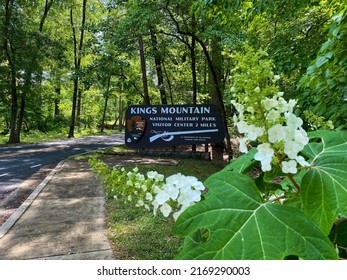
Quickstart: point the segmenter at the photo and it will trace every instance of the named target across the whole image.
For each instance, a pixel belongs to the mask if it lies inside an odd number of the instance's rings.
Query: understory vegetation
[[[121,196],[117,199],[114,198],[114,193],[110,184],[102,186],[105,187],[107,216],[108,234],[113,250],[116,259],[125,259],[164,260],[173,259],[178,254],[183,242],[183,238],[173,235],[172,228],[174,224],[174,220],[172,217],[154,216],[153,213],[141,207],[133,207],[126,197]],[[200,161],[191,159],[167,159],[159,158],[139,157],[135,152],[128,149],[124,146],[115,147],[107,149],[92,156],[91,163],[95,172],[100,172],[100,159],[108,163],[106,169],[101,177],[108,176],[107,171],[114,166],[115,162],[126,170],[131,171],[136,168],[141,175],[154,170],[166,177],[178,173],[195,176],[202,181],[225,166],[225,162],[213,162],[205,160]],[[154,163],[148,163],[149,158]]]

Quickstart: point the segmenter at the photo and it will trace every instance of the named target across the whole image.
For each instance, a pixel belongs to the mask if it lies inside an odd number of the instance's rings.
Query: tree
[[[333,16],[330,22],[327,41],[321,46],[316,57],[307,69],[306,73],[300,81],[299,88],[305,90],[301,103],[304,109],[308,109],[317,114],[333,121],[336,126],[345,129],[347,121],[347,81],[346,77],[347,69],[346,63],[347,55],[346,47],[347,43],[347,9],[343,8],[341,11]]]
[[[78,42],[76,28],[73,15],[74,9],[72,6],[70,9],[70,20],[74,45],[74,70],[73,85],[72,108],[71,114],[70,127],[68,137],[70,138],[74,137],[74,134],[76,118],[77,100],[79,88],[79,78],[81,67],[81,63],[83,55],[82,50],[83,49],[84,37],[86,17],[87,4],[87,0],[83,0],[82,9],[81,25],[80,30],[79,40]]]

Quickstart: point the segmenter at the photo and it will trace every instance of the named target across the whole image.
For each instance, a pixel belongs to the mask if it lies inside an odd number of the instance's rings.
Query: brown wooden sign
[[[220,142],[224,140],[224,130],[220,112],[216,106],[212,105],[158,105],[144,106],[131,106],[127,108],[126,117],[125,144],[130,148],[150,148],[174,146],[185,145],[195,145]]]

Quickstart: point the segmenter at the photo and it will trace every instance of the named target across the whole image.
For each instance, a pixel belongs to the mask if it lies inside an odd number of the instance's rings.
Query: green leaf
[[[313,74],[316,68],[315,69],[315,65],[312,65],[308,67],[307,70],[307,74],[309,75]]]
[[[287,256],[294,255],[304,259],[337,259],[336,252],[327,237],[318,229],[316,225],[299,210],[292,207],[270,203],[264,203],[257,188],[251,178],[245,175],[232,172],[222,171],[208,178],[204,184],[209,188],[204,200],[187,209],[178,219],[173,229],[175,234],[187,235],[182,251],[177,258],[184,259],[283,259]],[[202,239],[198,233],[202,230],[209,233],[208,238]]]
[[[347,215],[347,131],[336,132],[332,131],[318,131],[310,134],[310,138],[316,138],[321,139],[321,142],[313,142],[306,146],[303,153],[311,159],[311,167],[303,178],[302,183],[301,193],[304,211],[308,216],[314,220],[324,233],[328,234],[338,214]]]
[[[331,46],[333,42],[334,41],[329,38],[322,46],[320,50],[320,52],[324,52],[327,48]]]
[[[236,159],[234,159],[223,169],[226,171],[232,171],[238,173],[245,173],[249,171],[252,168],[259,163],[260,162],[258,162],[254,160],[254,156],[257,151],[257,149],[256,148],[252,148],[248,153],[244,154]]]
[[[319,68],[327,62],[328,62],[328,57],[327,59],[324,55],[322,56],[317,57],[316,61],[316,65],[318,69]]]

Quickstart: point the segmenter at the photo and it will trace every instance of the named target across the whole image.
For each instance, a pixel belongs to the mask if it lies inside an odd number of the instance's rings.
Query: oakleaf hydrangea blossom
[[[297,166],[298,164],[304,167],[309,165],[302,156],[298,155],[310,141],[306,132],[302,127],[303,123],[302,119],[298,117],[293,113],[297,102],[293,100],[286,101],[283,97],[283,93],[279,92],[272,97],[267,96],[259,102],[255,102],[254,110],[243,110],[248,106],[248,102],[243,103],[239,103],[234,100],[231,102],[234,106],[237,112],[233,117],[237,129],[243,136],[239,142],[240,152],[247,153],[247,145],[249,141],[258,141],[262,143],[257,146],[257,152],[254,157],[255,160],[260,161],[262,171],[270,171],[274,162],[278,162],[279,158],[283,173],[297,173]],[[255,91],[257,94],[261,94],[261,88],[257,87]],[[284,157],[288,157],[290,161],[283,161]]]
[[[271,164],[272,158],[274,154],[274,150],[271,147],[269,143],[265,143],[258,145],[257,150],[259,151],[255,154],[254,158],[262,163],[261,164],[262,171],[270,171],[271,169]]]
[[[173,215],[174,219],[177,219],[180,213],[181,213],[187,208],[197,202],[201,200],[201,192],[205,189],[204,185],[193,176],[185,176],[180,173],[167,177],[164,185],[162,185],[161,190],[155,197],[155,202],[152,204],[154,208],[154,213],[156,213],[159,206],[161,207],[159,209],[166,218],[169,208],[171,213],[172,208],[164,207],[160,206],[168,202],[168,201],[176,205],[177,211]]]
[[[188,207],[201,200],[201,193],[205,190],[205,186],[195,177],[182,175],[181,173],[175,174],[166,178],[161,174],[155,171],[149,171],[145,175],[138,172],[138,168],[134,168],[131,172],[127,172],[123,169],[119,171],[117,177],[118,183],[117,187],[113,189],[116,194],[112,197],[116,197],[124,196],[128,202],[133,204],[137,207],[142,207],[148,210],[152,210],[155,216],[159,211],[164,217],[168,217],[171,213],[175,220]]]
[[[287,162],[288,161],[283,161],[282,164],[282,171],[285,173],[289,173],[296,174],[297,172],[297,162],[294,160],[290,160]]]

